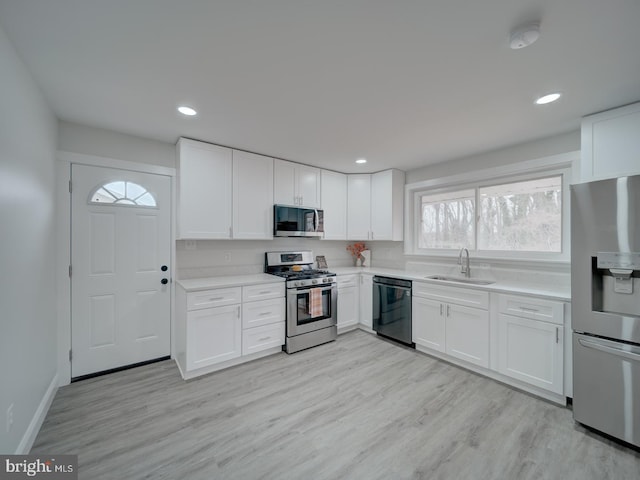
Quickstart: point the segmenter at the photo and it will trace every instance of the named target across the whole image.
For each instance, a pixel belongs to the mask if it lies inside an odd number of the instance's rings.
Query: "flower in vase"
[[[346,248],[349,253],[357,259],[361,259],[361,254],[363,251],[367,249],[367,248],[364,242],[357,242],[355,243],[347,246]]]

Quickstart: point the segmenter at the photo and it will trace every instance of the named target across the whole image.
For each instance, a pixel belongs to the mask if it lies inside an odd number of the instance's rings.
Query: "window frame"
[[[405,229],[404,254],[425,257],[457,257],[460,249],[430,248],[419,248],[419,237],[421,230],[421,196],[474,189],[476,209],[480,206],[480,188],[545,178],[561,176],[562,194],[561,223],[561,252],[551,252],[498,250],[483,250],[478,248],[478,211],[475,212],[476,223],[474,227],[475,249],[468,249],[476,259],[515,261],[528,261],[556,263],[568,263],[570,259],[570,202],[571,162],[574,161],[575,152],[526,162],[519,167],[514,165],[501,169],[499,167],[456,176],[437,179],[405,185],[405,202],[408,207],[405,213]]]
[[[127,180],[115,179],[117,180],[110,180],[101,183],[92,189],[87,201],[88,204],[94,206],[135,208],[154,209],[158,209],[157,197],[156,194],[145,186],[135,182]],[[110,185],[117,182],[124,182],[125,186],[125,193],[129,183],[144,190],[145,192],[133,198],[127,196],[128,193],[121,197],[117,197],[114,192],[107,188]],[[100,202],[93,199],[100,190],[104,190],[115,200],[108,202]],[[149,195],[153,201],[153,205],[138,204],[137,200],[147,195]]]

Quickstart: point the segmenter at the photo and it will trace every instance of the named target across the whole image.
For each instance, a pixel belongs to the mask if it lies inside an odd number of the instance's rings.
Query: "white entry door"
[[[72,165],[71,257],[72,261],[71,289],[72,319],[72,356],[71,369],[73,378],[159,358],[170,354],[170,324],[171,196],[171,184],[168,176],[81,165]]]

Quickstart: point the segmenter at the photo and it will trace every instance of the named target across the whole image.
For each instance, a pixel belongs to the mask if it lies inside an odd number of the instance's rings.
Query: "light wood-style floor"
[[[359,330],[340,336],[336,342],[291,355],[279,354],[184,383],[171,360],[72,384],[59,390],[31,452],[40,454],[78,454],[80,479],[341,479],[581,479],[640,479],[640,453],[610,441],[575,424],[570,411],[420,353],[390,343]]]

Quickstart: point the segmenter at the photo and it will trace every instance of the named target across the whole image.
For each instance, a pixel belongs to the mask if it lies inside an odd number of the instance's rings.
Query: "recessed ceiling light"
[[[536,104],[541,105],[551,103],[559,99],[561,95],[561,93],[552,93],[543,96],[539,98],[535,101]]]
[[[184,106],[180,106],[176,109],[182,114],[188,116],[193,116],[197,114],[197,111],[191,107],[182,105]]]
[[[367,163],[367,160],[363,158],[362,158],[355,160],[355,163],[362,164]]]

